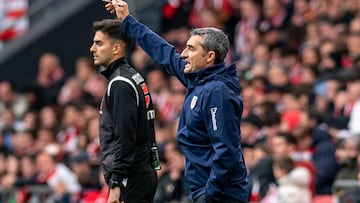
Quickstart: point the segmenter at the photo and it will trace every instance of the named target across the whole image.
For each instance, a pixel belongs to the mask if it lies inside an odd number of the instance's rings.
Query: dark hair
[[[102,19],[104,20],[96,21],[93,24],[93,31],[98,32],[96,31],[100,31],[106,34],[110,37],[114,39],[119,40],[123,42],[125,46],[125,52],[128,52],[130,49],[133,43],[132,39],[127,36],[120,30],[121,22],[121,21],[113,19]]]
[[[263,122],[264,126],[268,126],[279,125],[281,122],[281,114],[274,110],[269,110],[271,111],[266,111],[265,115],[264,116],[264,120]],[[268,103],[271,104],[273,103]]]
[[[297,145],[297,142],[296,138],[293,134],[286,132],[279,132],[274,136],[281,137],[282,137],[288,145],[289,144]]]
[[[286,171],[286,173],[288,173],[292,171],[295,167],[295,164],[293,159],[288,156],[284,155],[284,156],[278,158],[274,160],[274,161],[273,165],[276,166],[282,170]]]

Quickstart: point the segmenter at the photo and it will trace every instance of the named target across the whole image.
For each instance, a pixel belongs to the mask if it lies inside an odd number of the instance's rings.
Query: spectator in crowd
[[[186,200],[187,196],[187,187],[184,175],[185,159],[183,155],[177,145],[174,141],[169,141],[165,143],[164,150],[165,161],[164,166],[164,170],[159,178],[159,183],[155,197],[154,202],[157,203],[173,202],[175,201],[180,202]]]
[[[36,145],[38,150],[41,149],[42,149],[53,155],[59,159],[63,156],[63,151],[60,143],[57,141],[56,136],[56,131],[53,129],[45,127],[42,127],[38,129],[36,133]]]
[[[188,23],[193,27],[204,27],[206,22],[201,21],[201,17],[202,11],[207,10],[212,10],[218,17],[220,22],[225,23],[230,18],[233,11],[231,4],[229,0],[220,0],[219,2],[215,3],[214,1],[204,0],[197,0],[192,3],[194,4],[192,8],[191,13],[189,17],[190,22]]]
[[[358,175],[359,167],[358,159],[360,151],[360,144],[359,137],[355,135],[343,139],[339,141],[339,144],[337,149],[336,150],[337,159],[341,165],[341,167],[340,171],[336,174],[336,179],[357,179]]]
[[[13,143],[12,150],[14,154],[18,157],[20,157],[24,155],[35,155],[38,149],[35,141],[35,132],[31,131],[17,131],[13,136]]]
[[[59,120],[60,116],[58,112],[58,110],[56,106],[52,105],[45,105],[47,106],[43,106],[39,111],[39,127],[42,128],[46,128],[54,130],[56,133],[60,128],[60,123],[61,121]]]
[[[62,86],[58,96],[57,97],[57,104],[58,104],[63,107],[68,104],[74,104],[83,105],[80,103],[91,103],[89,102],[93,99],[90,94],[86,94],[82,89],[81,83],[78,79],[74,77],[69,77],[66,81],[63,86]]]
[[[244,157],[248,164],[249,161],[253,162],[253,165],[250,170],[250,173],[252,180],[253,187],[252,188],[251,195],[252,201],[258,201],[264,198],[268,192],[271,185],[275,184],[276,182],[275,178],[273,174],[272,165],[273,161],[272,154],[267,144],[260,143],[253,146],[253,155],[252,160],[246,160],[246,159],[250,157]]]
[[[69,202],[76,202],[79,198],[81,187],[79,183],[76,178],[75,174],[63,163],[57,162],[53,156],[46,152],[40,151],[36,156],[36,167],[38,172],[37,181],[39,183],[45,184],[49,185],[54,192],[54,195],[49,197],[50,201]]]
[[[104,178],[103,173],[100,169],[99,171],[99,175],[98,173],[99,181],[101,188],[100,192],[96,195],[95,196],[95,201],[91,198],[88,202],[86,198],[82,198],[82,199],[84,202],[85,203],[90,203],[94,202],[99,203],[107,203],[108,197],[108,192],[109,188]]]
[[[356,134],[360,133],[360,129],[359,125],[360,119],[359,115],[360,111],[360,73],[354,73],[354,75],[350,77],[348,82],[347,83],[347,90],[349,97],[350,101],[349,102],[351,110],[350,109],[349,124],[349,131]],[[349,109],[346,110],[349,111]]]
[[[250,84],[252,83],[245,83],[247,84],[243,85],[242,91],[243,107],[243,116],[246,116],[252,112],[253,105],[256,105],[256,100],[255,102],[256,97],[255,94],[256,96],[255,88]]]
[[[292,90],[295,88],[289,87],[291,88],[287,88],[286,92],[283,93],[282,102],[282,107],[280,111],[281,113],[281,119],[280,130],[285,131],[292,133],[293,133],[299,123],[302,111],[301,112],[301,108],[299,98],[300,95],[296,94],[297,93]]]
[[[275,63],[270,63],[267,73],[267,76],[269,84],[280,87],[284,88],[288,86],[290,82],[288,69],[287,69],[281,64],[277,62],[273,62]]]
[[[255,145],[259,143],[265,142],[266,137],[265,136],[261,130],[262,128],[262,123],[259,117],[255,114],[252,113],[242,118],[240,126],[242,139],[241,142],[250,145]]]
[[[155,108],[157,112],[158,117],[157,115],[156,121],[162,124],[173,120],[175,115],[173,114],[175,113],[171,103],[170,96],[171,96],[168,83],[169,83],[169,79],[165,72],[160,68],[153,68],[149,70],[148,71],[146,76],[147,78],[147,82],[149,89],[151,93],[154,104],[154,108]]]
[[[286,154],[290,156],[290,157],[293,156],[295,151],[297,147],[297,141],[295,137],[291,134],[286,132],[281,132],[276,133],[272,140],[271,139],[272,153],[272,157],[275,158],[282,156],[284,154]]]
[[[292,156],[296,149],[296,140],[294,136],[288,133],[284,132],[277,132],[271,139],[271,153],[267,156],[260,160],[253,168],[252,172],[254,180],[258,180],[258,191],[257,200],[263,199],[269,191],[271,185],[275,184],[276,182],[272,169],[272,165],[275,159],[284,155],[285,154]]]
[[[163,37],[169,42],[173,44],[178,51],[184,49],[189,33],[189,29],[191,26],[189,25],[190,19],[190,15],[194,7],[195,1],[184,0],[180,0],[175,2],[168,0],[162,7],[161,11],[162,15],[161,24],[161,33],[163,33]],[[146,21],[141,21],[144,22]],[[150,26],[151,28],[151,23]]]
[[[39,121],[38,112],[34,110],[27,110],[23,116],[23,117],[17,120],[17,124],[16,129],[19,131],[31,131],[35,132],[37,130],[39,123]]]
[[[71,104],[68,105],[63,108],[63,114],[61,122],[61,127],[56,136],[57,142],[59,142],[61,147],[62,147],[62,151],[67,154],[70,154],[76,150],[79,139],[80,131],[79,124],[80,118],[79,116],[81,111],[78,106]]]
[[[260,8],[258,4],[257,4],[255,0],[243,0],[245,1],[240,1],[238,2],[239,6],[239,12],[241,16],[241,18],[237,23],[235,31],[235,53],[236,53],[240,56],[245,55],[250,52],[246,50],[248,50],[249,44],[248,39],[252,29],[255,29],[260,18],[261,13],[260,12]]]
[[[29,155],[25,155],[18,159],[18,157],[14,157],[11,155],[7,157],[12,161],[8,162],[9,166],[12,166],[13,169],[7,171],[15,171],[11,173],[10,172],[6,173],[1,179],[1,187],[6,190],[9,190],[15,187],[19,187],[19,191],[15,191],[14,198],[17,202],[30,202],[35,200],[33,195],[27,191],[24,187],[36,184],[36,180],[37,174],[33,157]]]
[[[181,83],[179,79],[174,76],[171,76],[169,80],[169,86],[170,92],[172,96],[171,98],[173,107],[172,107],[176,113],[176,118],[175,116],[174,120],[178,119],[178,117],[181,111],[183,103],[182,100],[183,102],[186,93],[186,89],[184,85]]]
[[[255,45],[254,50],[253,57],[254,55],[254,62],[267,63],[269,63],[271,58],[271,51],[268,45],[264,43],[257,43],[259,44]]]
[[[20,176],[17,177],[15,182],[14,183],[15,186],[17,187],[21,187],[27,185],[32,185],[36,184],[36,178],[38,174],[36,169],[35,160],[35,156],[37,155],[27,155],[29,154],[22,156],[19,160],[19,170]]]
[[[90,58],[88,57],[83,56],[78,58],[77,59],[75,63],[75,77],[79,82],[81,86],[81,90],[85,96],[85,100],[83,97],[84,102],[89,102],[89,103],[93,102],[98,105],[100,103],[102,96],[105,91],[106,87],[106,80],[98,74],[97,69],[93,64]]]
[[[99,119],[98,115],[93,117],[89,118],[86,124],[85,129],[85,134],[87,142],[84,150],[86,151],[89,157],[89,162],[90,160],[91,165],[95,166],[99,165],[100,162],[99,157],[100,148],[99,133]]]
[[[92,196],[95,191],[97,195],[100,191],[101,185],[100,187],[99,179],[93,177],[97,177],[99,173],[99,168],[92,168],[89,156],[86,151],[78,151],[80,152],[75,152],[70,156],[69,161],[70,167],[77,179],[77,180],[81,187],[81,197],[89,200],[91,194]]]
[[[318,119],[311,112],[307,112],[304,118],[305,120],[309,120],[309,132],[312,139],[310,146],[311,161],[312,165],[306,164],[302,166],[309,166],[308,168],[314,176],[315,188],[313,184],[311,189],[315,189],[315,194],[320,195],[328,195],[332,193],[332,189],[331,185],[333,184],[335,177],[339,170],[339,166],[336,160],[335,156],[336,144],[327,130],[321,127],[321,125]],[[327,168],[327,171],[322,169]]]
[[[263,124],[263,133],[264,133],[266,137],[266,141],[267,145],[271,147],[272,145],[272,138],[281,130],[279,130],[281,119],[280,113],[276,112],[274,109],[274,107],[271,108],[273,109],[269,109],[265,111],[264,112],[264,116],[262,120]],[[273,104],[269,104],[272,106],[273,106]]]
[[[327,99],[330,104],[329,106],[329,110],[324,117],[324,121],[329,127],[329,133],[331,134],[332,129],[338,130],[342,130],[347,129],[349,120],[349,114],[345,115],[345,107],[348,101],[348,97],[346,92],[343,87],[344,86],[342,82],[340,81],[339,77],[335,77],[327,80],[326,81]],[[335,136],[334,139],[336,139]]]
[[[1,131],[3,146],[11,152],[13,144],[12,137],[15,132],[16,126],[16,118],[12,110],[10,109],[4,109],[2,113],[1,112],[1,117],[0,117],[2,125],[1,127]]]
[[[52,53],[45,53],[41,55],[39,60],[37,77],[35,83],[38,101],[40,106],[47,105],[56,104],[57,100],[57,96],[65,82],[65,75],[64,70],[61,66],[60,58]]]
[[[358,46],[357,46],[360,40],[360,33],[356,32],[352,32],[354,33],[349,33],[349,35],[347,39],[347,44],[348,56],[352,64],[352,66],[358,67],[360,65],[359,63],[360,51],[360,47]]]
[[[153,65],[154,65],[154,61],[150,58],[142,48],[137,45],[134,45],[134,49],[130,57],[130,62],[141,74],[145,76],[147,69]]]
[[[1,187],[5,189],[10,189],[13,185],[16,179],[19,175],[19,160],[18,160],[16,155],[12,153],[10,153],[5,156],[5,163],[4,161],[5,168],[3,176],[1,179]]]
[[[312,201],[311,192],[309,188],[310,187],[311,175],[309,171],[305,168],[301,167],[296,167],[294,161],[289,157],[285,155],[274,160],[273,167],[274,175],[276,178],[278,185],[277,191],[278,197],[278,201],[281,202],[304,203],[311,203]]]
[[[309,0],[295,0],[294,3],[294,12],[292,15],[291,20],[291,24],[294,26],[299,27],[303,26],[311,21],[315,19],[316,16],[312,6],[311,5],[311,1]]]
[[[21,94],[19,94],[14,85],[14,84],[9,81],[1,81],[0,84],[0,113],[3,109],[7,108],[11,109],[14,113],[16,119],[19,119],[23,116],[27,110],[29,106],[28,102],[25,96]]]

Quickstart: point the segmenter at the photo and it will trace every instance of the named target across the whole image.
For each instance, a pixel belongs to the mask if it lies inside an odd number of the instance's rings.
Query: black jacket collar
[[[127,62],[125,58],[123,57],[121,58],[120,58],[112,62],[109,66],[109,67],[102,71],[101,74],[104,75],[107,79],[111,79],[112,76],[115,71],[121,67],[122,67],[123,64],[127,64]]]

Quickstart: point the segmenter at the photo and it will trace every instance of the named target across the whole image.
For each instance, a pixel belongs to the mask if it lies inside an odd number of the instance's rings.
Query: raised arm
[[[132,39],[149,54],[150,57],[161,64],[165,66],[165,68],[169,74],[174,75],[187,87],[187,81],[184,72],[184,68],[186,63],[176,51],[175,47],[162,38],[148,27],[138,21],[130,15],[127,3],[123,1],[119,0],[112,0],[112,3],[106,4],[105,8],[111,13],[116,13],[117,18],[122,21],[121,30]]]

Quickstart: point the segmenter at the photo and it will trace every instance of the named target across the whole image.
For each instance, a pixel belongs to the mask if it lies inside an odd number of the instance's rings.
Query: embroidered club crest
[[[195,106],[198,98],[197,96],[193,96],[191,103],[191,106],[190,106],[192,110]]]

